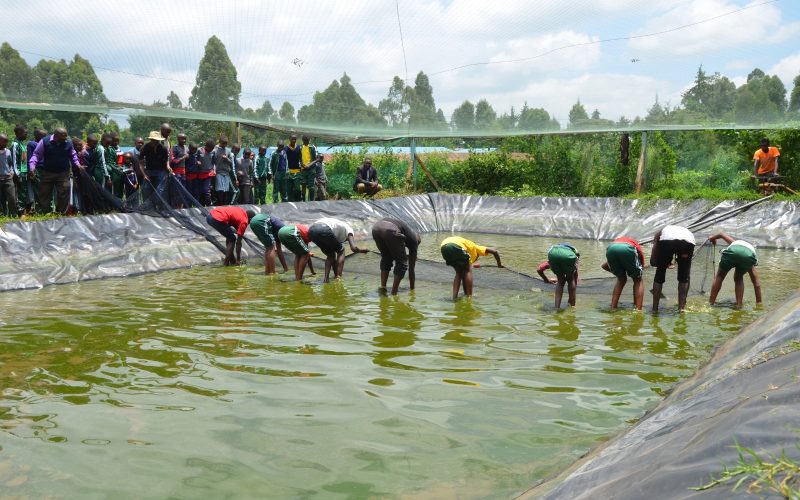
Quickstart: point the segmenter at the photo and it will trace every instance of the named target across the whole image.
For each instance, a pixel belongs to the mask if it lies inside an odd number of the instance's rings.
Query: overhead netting
[[[771,0],[751,2],[653,2],[646,0],[619,2],[513,2],[495,10],[469,2],[422,1],[316,2],[309,0],[288,0],[268,9],[252,1],[218,2],[180,0],[154,6],[133,2],[116,5],[114,19],[85,29],[85,15],[105,11],[107,6],[95,0],[72,12],[53,0],[10,6],[6,16],[27,29],[7,31],[0,70],[0,109],[52,113],[49,118],[33,113],[5,113],[9,123],[29,116],[44,122],[71,122],[71,135],[113,119],[122,124],[137,121],[142,127],[156,119],[180,120],[189,125],[199,122],[242,123],[269,130],[304,132],[320,140],[361,141],[419,137],[480,137],[613,130],[775,128],[796,127],[796,116],[786,113],[793,74],[785,73],[782,58],[791,51],[791,37],[771,36],[792,23],[790,4]],[[761,69],[741,66],[748,60],[759,61]],[[781,79],[783,92],[771,101],[775,87]],[[186,25],[176,24],[176,19],[192,19]]]

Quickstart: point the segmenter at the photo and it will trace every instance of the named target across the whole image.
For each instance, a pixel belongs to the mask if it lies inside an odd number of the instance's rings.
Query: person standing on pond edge
[[[169,161],[170,154],[168,150],[163,137],[159,131],[151,131],[148,137],[149,142],[143,146],[139,154],[140,160],[140,170],[143,180],[143,191],[144,199],[147,200],[153,193],[166,179],[168,175],[172,173],[171,167]]]
[[[279,202],[279,195],[281,202],[289,201],[287,189],[288,181],[288,163],[285,149],[283,141],[278,141],[276,149],[271,155],[269,168],[274,176],[273,185],[273,190],[272,194],[274,203]]]
[[[291,135],[289,143],[285,148],[285,151],[289,173],[287,183],[287,188],[289,201],[301,201],[300,197],[301,167],[301,147],[296,143],[297,139],[297,135]]]
[[[372,160],[368,157],[366,157],[362,165],[357,169],[355,181],[353,187],[356,192],[360,194],[365,194],[372,197],[384,188],[378,182],[376,169],[372,165]]]
[[[656,268],[653,287],[653,312],[658,311],[659,303],[662,293],[662,289],[667,268],[672,264],[673,257],[677,257],[678,299],[678,305],[679,311],[684,311],[689,288],[692,258],[696,242],[694,236],[688,228],[675,225],[668,225],[656,232],[654,239],[650,262],[651,267]]]
[[[376,223],[372,229],[372,236],[381,255],[380,268],[381,272],[380,285],[381,289],[385,291],[389,273],[394,263],[394,276],[391,294],[397,295],[400,283],[408,270],[410,291],[415,289],[415,266],[417,259],[418,246],[421,241],[420,235],[402,221],[392,218],[384,218]]]
[[[317,155],[315,146],[309,144],[309,137],[305,135],[302,136],[301,157],[301,190],[300,201],[306,201],[306,190],[308,193],[308,201],[315,201],[316,161]]]
[[[264,146],[259,146],[257,155],[255,161],[255,175],[254,180],[255,204],[261,205],[267,203],[267,192],[268,184],[271,179],[270,162],[266,155],[268,149]]]
[[[744,273],[748,274],[753,285],[756,304],[761,305],[762,299],[760,281],[756,268],[758,261],[755,249],[752,244],[742,240],[736,240],[725,232],[721,232],[707,238],[716,249],[716,243],[720,238],[729,245],[722,250],[719,265],[709,296],[709,304],[714,305],[723,282],[730,270],[735,268],[734,277],[736,307],[740,309],[743,305],[744,289]]]
[[[215,205],[219,206],[231,204],[235,188],[235,177],[234,173],[235,165],[235,160],[234,155],[227,149],[228,139],[224,136],[220,136],[218,145],[214,151],[213,156],[216,174],[214,178],[214,187]]]
[[[44,214],[51,209],[50,202],[55,187],[57,201],[56,206],[58,213],[66,213],[70,202],[69,195],[71,167],[78,169],[82,168],[71,140],[68,140],[68,135],[66,129],[60,127],[55,129],[53,134],[45,137],[37,143],[33,153],[28,160],[29,170],[37,171],[37,165],[42,162],[41,166],[39,192],[39,200],[42,201],[41,210]]]
[[[249,148],[245,148],[241,159],[236,159],[236,174],[239,187],[239,194],[238,204],[252,204],[252,186],[255,175],[255,170],[252,152]]]
[[[241,251],[242,239],[251,219],[257,214],[252,210],[245,210],[236,206],[225,206],[213,208],[207,217],[207,223],[221,233],[226,239],[226,252],[224,262],[224,266],[237,265],[241,265]]]
[[[453,301],[458,298],[459,290],[463,282],[464,292],[465,296],[472,296],[473,288],[473,267],[479,256],[484,256],[490,254],[494,256],[499,268],[503,268],[499,253],[495,248],[480,246],[470,240],[457,236],[451,236],[442,241],[440,248],[441,253],[447,265],[453,267],[455,271],[455,275],[453,283]]]
[[[578,279],[578,264],[580,254],[576,251],[575,247],[567,243],[560,243],[552,246],[548,251],[547,260],[538,265],[537,272],[542,279],[547,283],[556,284],[555,295],[555,308],[560,310],[563,294],[564,285],[566,284],[568,288],[568,301],[569,305],[574,307],[576,303],[576,291]],[[557,279],[551,280],[547,278],[544,271],[550,269],[555,275]]]
[[[323,218],[314,222],[309,228],[309,239],[317,245],[326,256],[325,269],[322,282],[328,283],[331,268],[334,272],[334,278],[342,277],[345,259],[343,242],[347,241],[353,253],[367,253],[368,249],[358,247],[354,241],[354,232],[351,226],[345,222],[334,218]]]
[[[18,207],[16,189],[16,185],[19,184],[19,172],[15,163],[14,156],[14,152],[8,147],[9,139],[6,134],[0,133],[0,215],[8,217],[18,217]]]
[[[617,279],[615,286],[612,292],[611,309],[614,310],[618,307],[618,303],[629,276],[633,281],[633,299],[635,308],[641,310],[643,306],[644,291],[643,272],[643,267],[645,260],[643,251],[637,240],[625,237],[620,237],[615,239],[606,251],[606,262],[602,263],[601,268],[615,275]]]

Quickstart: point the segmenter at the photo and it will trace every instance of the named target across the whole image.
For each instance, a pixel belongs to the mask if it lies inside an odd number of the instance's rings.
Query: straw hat
[[[150,140],[154,140],[163,141],[164,139],[165,138],[161,135],[159,131],[151,131],[148,138]]]

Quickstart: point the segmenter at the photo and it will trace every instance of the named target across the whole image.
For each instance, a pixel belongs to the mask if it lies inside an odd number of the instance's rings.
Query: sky
[[[224,42],[242,85],[241,105],[257,109],[268,98],[276,109],[286,99],[297,108],[312,101],[314,91],[322,90],[346,71],[364,99],[376,105],[385,97],[394,75],[412,80],[420,70],[429,75],[437,105],[448,117],[465,100],[487,99],[499,115],[524,105],[544,108],[566,126],[570,107],[579,99],[590,113],[597,108],[603,118],[644,116],[657,97],[662,104],[677,105],[701,64],[708,73],[720,72],[741,85],[754,67],[779,76],[790,91],[800,70],[800,0],[672,0],[664,3],[648,0],[506,0],[497,3],[475,0],[254,0],[82,1],[79,8],[65,8],[63,2],[30,0],[5,6],[6,19],[14,19],[14,30],[4,30],[3,37],[33,66],[41,57],[70,59],[77,52],[93,64],[109,100],[149,104],[173,90],[187,103],[206,41],[214,34]]]

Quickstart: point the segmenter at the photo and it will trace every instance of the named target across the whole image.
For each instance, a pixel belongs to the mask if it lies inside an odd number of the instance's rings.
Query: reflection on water
[[[657,315],[624,309],[610,313],[607,296],[578,295],[578,308],[555,312],[550,294],[478,288],[473,299],[450,301],[450,280],[433,283],[419,275],[417,291],[390,298],[377,292],[378,277],[349,270],[345,280],[322,285],[316,279],[300,283],[260,275],[251,269],[203,268],[0,295],[3,317],[0,324],[0,485],[4,494],[32,496],[179,496],[306,496],[361,497],[424,493],[429,496],[507,496],[558,470],[651,407],[673,383],[691,374],[715,346],[763,312],[705,305],[706,296],[691,295],[686,315],[667,307]],[[762,272],[768,310],[791,290],[796,256],[787,253],[761,252]],[[499,247],[510,267],[530,273],[553,241],[482,235],[481,242]],[[597,276],[603,244],[581,241],[582,277]],[[437,259],[436,236],[427,236],[422,257]]]

